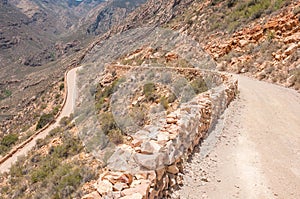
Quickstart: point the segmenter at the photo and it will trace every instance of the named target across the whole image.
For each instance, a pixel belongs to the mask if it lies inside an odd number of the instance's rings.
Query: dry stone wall
[[[152,126],[147,126],[130,137],[130,145],[126,144],[120,145],[108,161],[106,171],[102,174],[94,185],[95,191],[83,197],[86,199],[91,198],[122,198],[141,199],[168,198],[173,189],[182,184],[183,178],[183,168],[182,164],[193,151],[194,147],[199,144],[200,140],[206,137],[209,131],[213,128],[219,116],[226,108],[231,101],[235,98],[238,87],[238,82],[229,75],[219,74],[223,82],[221,85],[199,95],[194,98],[189,102],[181,105],[179,109],[169,114],[165,119],[165,123],[162,127]]]

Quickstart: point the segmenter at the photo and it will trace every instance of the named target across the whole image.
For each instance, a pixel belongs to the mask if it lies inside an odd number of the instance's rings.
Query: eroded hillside
[[[1,150],[1,154],[5,153],[14,144],[25,139],[35,131],[35,124],[46,115],[54,115],[60,109],[63,98],[64,89],[63,85],[64,79],[64,74],[67,69],[73,67],[78,64],[86,52],[94,38],[94,34],[87,34],[88,27],[96,21],[99,14],[108,7],[111,8],[112,4],[116,7],[122,6],[122,9],[128,13],[134,9],[135,0],[129,5],[121,1],[112,1],[120,4],[100,1],[39,1],[29,0],[13,1],[1,1],[0,11],[0,53],[1,66],[0,83],[0,102],[1,138],[13,134],[19,141],[13,141],[5,150]],[[115,21],[122,20],[121,12],[114,12]],[[105,20],[100,23],[109,27],[110,22]]]
[[[99,197],[106,194],[105,188],[113,189],[121,195],[121,191],[139,185],[133,182],[132,175],[107,175],[113,182],[104,186],[101,175],[106,172],[105,168],[112,153],[103,150],[103,159],[96,161],[87,147],[96,145],[98,152],[111,143],[113,147],[126,143],[137,153],[149,153],[138,143],[120,129],[112,116],[111,100],[114,89],[122,83],[124,74],[134,68],[154,66],[164,70],[184,71],[188,67],[192,72],[187,74],[188,83],[192,85],[194,91],[205,92],[209,81],[203,83],[203,79],[197,79],[198,73],[192,68],[198,65],[189,63],[195,57],[201,67],[206,57],[213,58],[210,69],[214,70],[217,62],[217,70],[239,73],[299,90],[300,86],[299,64],[300,59],[299,44],[300,3],[295,0],[281,1],[247,0],[243,1],[231,0],[166,0],[130,1],[129,5],[121,1],[105,2],[98,7],[96,1],[87,1],[85,5],[74,1],[60,3],[53,1],[44,1],[40,4],[35,1],[23,0],[21,1],[11,1],[17,6],[5,5],[11,12],[6,15],[11,21],[5,20],[0,30],[0,44],[8,58],[3,58],[7,73],[3,73],[0,81],[1,95],[0,108],[6,120],[2,123],[2,152],[6,152],[15,144],[24,140],[39,128],[35,124],[48,123],[59,109],[64,95],[63,73],[70,68],[82,65],[91,65],[98,69],[86,75],[101,76],[81,83],[94,84],[88,89],[82,87],[84,92],[92,95],[91,107],[96,113],[96,118],[89,123],[88,133],[97,132],[87,136],[88,143],[77,134],[88,129],[83,126],[75,126],[69,118],[64,118],[59,128],[53,130],[45,140],[39,140],[34,151],[14,165],[9,173],[1,176],[1,189],[7,198],[17,197],[22,198],[27,197],[20,190],[26,193],[30,193],[29,197],[54,196],[61,198],[80,198],[85,194],[92,193],[86,197]],[[133,122],[143,127],[151,124],[151,117],[143,112],[153,111],[159,105],[166,114],[178,108],[179,99],[175,98],[170,90],[158,83],[149,83],[134,89],[135,93],[131,97],[129,114],[137,116]],[[178,31],[194,42],[193,48],[211,55],[202,57],[195,54],[188,60],[173,51],[151,46],[157,37],[153,37],[155,28],[172,32]],[[19,49],[24,43],[32,45],[36,51],[28,62],[20,59],[25,48]],[[58,9],[59,13],[64,6],[69,6],[73,13],[69,15],[63,12],[56,15],[52,10]],[[161,183],[179,181],[162,174]],[[162,43],[167,45],[173,41],[166,35]],[[126,45],[139,41],[137,49]],[[12,59],[17,63],[16,68],[9,67]],[[128,30],[130,34],[119,40],[122,34]],[[169,118],[169,125],[178,122],[173,118]],[[98,138],[97,129],[105,131]],[[103,65],[110,67],[100,73]],[[145,176],[133,176],[138,181]],[[8,34],[12,30],[21,35]],[[167,183],[166,187],[166,195],[170,195]],[[122,185],[117,184],[118,180],[124,181]],[[141,27],[155,27],[149,30]],[[83,109],[82,114],[90,114]],[[141,35],[138,37],[129,37],[133,35]],[[113,39],[106,44],[108,38]],[[178,48],[187,46],[180,44]],[[153,188],[151,194],[157,192]],[[15,55],[20,49],[20,55]],[[169,169],[176,169],[176,165]],[[92,172],[87,166],[91,166]]]
[[[240,1],[203,1],[195,3],[190,8],[186,9],[185,13],[173,19],[167,26],[178,31],[191,36],[200,42],[206,51],[212,55],[218,64],[218,69],[238,73],[244,73],[259,79],[279,84],[299,90],[300,86],[299,66],[300,62],[300,53],[299,49],[300,33],[299,25],[300,21],[300,5],[298,1],[249,1],[238,2]]]

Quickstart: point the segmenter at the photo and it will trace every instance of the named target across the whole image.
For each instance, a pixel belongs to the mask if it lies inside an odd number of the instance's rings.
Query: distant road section
[[[65,103],[62,110],[60,114],[54,123],[34,137],[32,140],[23,147],[16,152],[4,162],[0,165],[0,174],[9,170],[12,164],[16,162],[18,157],[21,156],[26,155],[35,145],[37,140],[45,138],[49,133],[50,131],[59,126],[59,122],[62,118],[70,115],[74,110],[75,103],[76,97],[76,74],[77,68],[70,70],[67,74],[67,97]]]

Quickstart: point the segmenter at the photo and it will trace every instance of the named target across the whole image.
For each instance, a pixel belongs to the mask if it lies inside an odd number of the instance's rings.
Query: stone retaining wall
[[[206,137],[208,133],[214,126],[220,114],[222,114],[230,102],[235,98],[237,91],[237,80],[233,80],[230,76],[219,74],[223,80],[223,84],[199,95],[189,102],[181,105],[179,109],[171,113],[167,116],[165,124],[161,127],[147,126],[130,137],[130,145],[120,145],[108,161],[107,170],[101,174],[98,180],[94,185],[95,191],[83,197],[84,199],[95,198],[106,198],[139,199],[168,198],[173,189],[182,184],[183,178],[183,168],[182,164],[193,151],[194,147],[199,144],[200,140]]]

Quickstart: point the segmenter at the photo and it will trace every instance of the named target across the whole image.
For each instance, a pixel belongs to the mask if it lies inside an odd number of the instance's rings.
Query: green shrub
[[[58,105],[53,109],[52,114],[55,115],[60,111],[61,106],[59,105]]]
[[[46,139],[38,139],[36,142],[35,148],[36,147],[38,149],[47,144],[45,140]]]
[[[95,105],[97,110],[100,110],[104,108],[104,109],[108,107],[110,105],[108,104],[105,105],[105,103],[106,99],[111,97],[111,96],[114,92],[118,85],[122,83],[125,80],[121,78],[122,79],[117,79],[112,82],[113,83],[103,88],[101,88],[101,87],[97,89],[95,97],[96,101],[96,103]]]
[[[0,145],[0,155],[4,155],[6,151],[7,152],[10,148],[9,147],[2,145]]]
[[[115,121],[111,112],[107,112],[102,114],[101,114],[100,118],[101,126],[102,131],[103,129],[104,134],[106,134],[107,135],[109,131],[110,130],[116,127],[116,125]]]
[[[0,91],[0,100],[2,100],[11,96],[12,94],[13,93],[9,90],[5,90],[1,93]]]
[[[160,103],[164,108],[165,109],[167,110],[169,108],[168,99],[164,96],[163,95],[160,99]]]
[[[53,158],[46,157],[40,162],[40,166],[36,169],[31,172],[31,179],[32,183],[35,183],[40,182],[44,180],[49,176],[52,175],[53,171],[59,166],[60,162],[58,158],[56,157],[51,157]]]
[[[143,89],[143,93],[148,101],[154,101],[156,98],[156,96],[154,92],[155,92],[155,84],[151,82],[144,84]]]
[[[10,171],[10,175],[15,178],[16,177],[21,177],[23,176],[22,167],[20,164],[15,164],[11,166]]]
[[[55,95],[55,99],[59,99],[61,95],[58,93]]]
[[[53,129],[49,132],[49,136],[52,137],[56,135],[62,131],[62,128],[61,127],[57,127]]]
[[[83,151],[83,146],[81,142],[77,137],[73,137],[72,134],[64,133],[64,128],[59,127],[55,129],[52,136],[60,136],[62,143],[61,145],[50,148],[48,154],[43,155],[37,150],[33,150],[25,159],[25,156],[17,159],[19,160],[11,167],[7,184],[9,187],[9,191],[3,186],[0,190],[3,198],[81,198],[80,187],[86,182],[96,178],[97,176],[95,172],[85,166],[79,161],[74,162],[71,158]],[[47,136],[47,138],[43,140],[39,140],[39,143],[49,143],[51,136]]]
[[[63,144],[50,148],[49,154],[55,157],[61,158],[65,158],[78,154],[82,151],[83,147],[81,142],[79,138],[75,138],[70,136],[71,135],[65,134],[67,135],[64,135],[62,140],[63,142]]]
[[[36,127],[36,130],[38,130],[42,128],[46,125],[54,120],[54,116],[53,113],[48,113],[50,114],[43,114],[40,118]]]
[[[300,12],[300,6],[296,7],[293,11],[294,15],[298,15]]]
[[[65,86],[64,87],[64,83],[61,83],[59,86],[59,90],[62,91],[63,90]]]
[[[237,0],[229,0],[227,4],[227,7],[230,8],[234,6],[237,2]]]
[[[60,126],[64,127],[70,124],[71,122],[71,118],[70,118],[66,116],[67,117],[63,117],[59,122]]]
[[[1,141],[0,144],[7,147],[10,147],[15,144],[18,140],[18,135],[16,134],[9,134],[5,136],[4,136]]]
[[[199,78],[194,79],[191,83],[191,86],[196,94],[199,94],[208,90],[208,88],[205,81],[204,80],[204,79],[199,77]]]
[[[213,6],[218,4],[218,3],[222,1],[223,0],[213,0],[211,1],[211,5],[213,5]]]
[[[168,99],[168,103],[172,103],[175,102],[175,101],[177,98],[175,94],[173,93],[171,93],[168,97],[167,101]]]
[[[31,181],[34,183],[39,182],[43,180],[47,177],[48,173],[48,171],[46,170],[40,169],[36,171],[34,171],[31,175]]]
[[[113,143],[117,145],[122,144],[124,140],[123,137],[123,135],[120,129],[113,129],[109,131],[108,134],[109,140]]]

